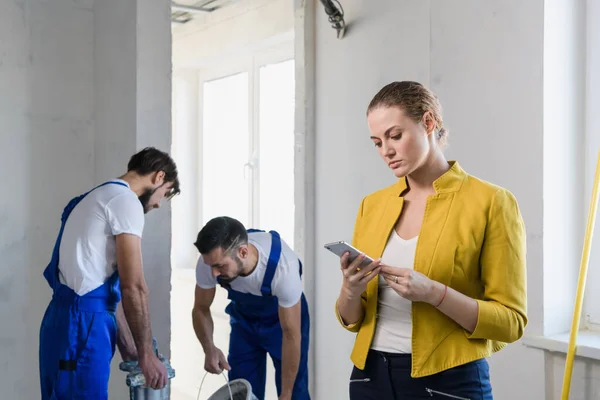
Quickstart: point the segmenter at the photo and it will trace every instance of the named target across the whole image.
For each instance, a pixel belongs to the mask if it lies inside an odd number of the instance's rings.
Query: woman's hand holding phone
[[[375,260],[365,266],[364,264],[365,255],[362,253],[350,262],[350,253],[346,251],[340,258],[340,263],[343,274],[343,279],[342,290],[349,299],[360,297],[366,289],[368,282],[378,275],[381,269],[381,259]]]

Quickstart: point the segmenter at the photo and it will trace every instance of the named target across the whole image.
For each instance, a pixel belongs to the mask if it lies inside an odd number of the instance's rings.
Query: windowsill
[[[570,337],[570,332],[549,336],[527,337],[523,338],[523,344],[529,347],[540,349],[552,352],[567,353]],[[577,338],[575,355],[577,356],[591,359],[600,360],[600,332],[585,330],[580,330]]]

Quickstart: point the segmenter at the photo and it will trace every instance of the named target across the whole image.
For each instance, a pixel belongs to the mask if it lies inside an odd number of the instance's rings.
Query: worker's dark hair
[[[145,176],[152,173],[162,171],[166,174],[164,180],[167,183],[173,183],[173,187],[167,197],[170,198],[180,193],[180,186],[176,164],[168,154],[153,147],[146,147],[131,157],[127,167],[128,171],[133,171],[140,175]]]
[[[246,229],[242,223],[232,217],[222,216],[211,219],[200,231],[194,244],[201,254],[207,254],[218,248],[222,248],[227,255],[233,254],[240,246],[248,243],[248,235]]]

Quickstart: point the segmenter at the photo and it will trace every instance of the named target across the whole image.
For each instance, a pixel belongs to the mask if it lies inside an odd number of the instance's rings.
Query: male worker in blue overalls
[[[180,192],[176,166],[169,155],[154,148],[146,148],[130,158],[127,173],[119,178],[103,183],[90,191],[71,200],[63,211],[62,222],[50,262],[43,274],[54,293],[42,321],[40,331],[39,363],[42,400],[107,400],[111,360],[117,345],[124,360],[137,360],[149,387],[159,389],[167,384],[167,370],[154,353],[148,306],[148,293],[142,268],[141,239],[144,223],[144,214],[159,206],[162,199],[171,197]],[[122,307],[117,307],[122,297]]]
[[[229,380],[243,378],[250,382],[254,395],[260,400],[264,400],[266,373],[266,352],[272,357],[276,373],[275,379],[279,400],[309,400],[308,381],[309,316],[307,303],[303,293],[301,277],[302,267],[300,260],[275,231],[246,230],[239,221],[228,217],[217,217],[208,222],[199,233],[195,245],[201,254],[196,269],[197,284],[195,290],[195,302],[193,312],[193,326],[205,353],[205,369],[212,373],[221,373],[223,369],[229,370]],[[230,302],[226,309],[230,317],[231,332],[228,360],[213,343],[213,324],[210,308],[214,298],[217,282],[227,289]]]

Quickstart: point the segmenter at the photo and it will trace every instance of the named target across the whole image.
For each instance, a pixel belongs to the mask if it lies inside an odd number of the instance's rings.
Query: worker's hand
[[[381,260],[376,260],[364,267],[360,267],[365,257],[363,253],[357,257],[351,262],[349,262],[349,253],[345,252],[340,259],[341,268],[343,275],[342,291],[350,298],[355,298],[360,297],[365,290],[368,282],[377,276],[381,268]]]
[[[152,353],[147,356],[141,357],[138,364],[140,367],[144,376],[146,382],[145,386],[156,390],[164,388],[166,386],[168,377],[166,368],[164,365],[154,353]]]
[[[205,365],[204,367],[207,372],[215,374],[220,374],[225,368],[228,372],[231,368],[221,350],[213,346],[212,350],[206,352],[205,357]]]

